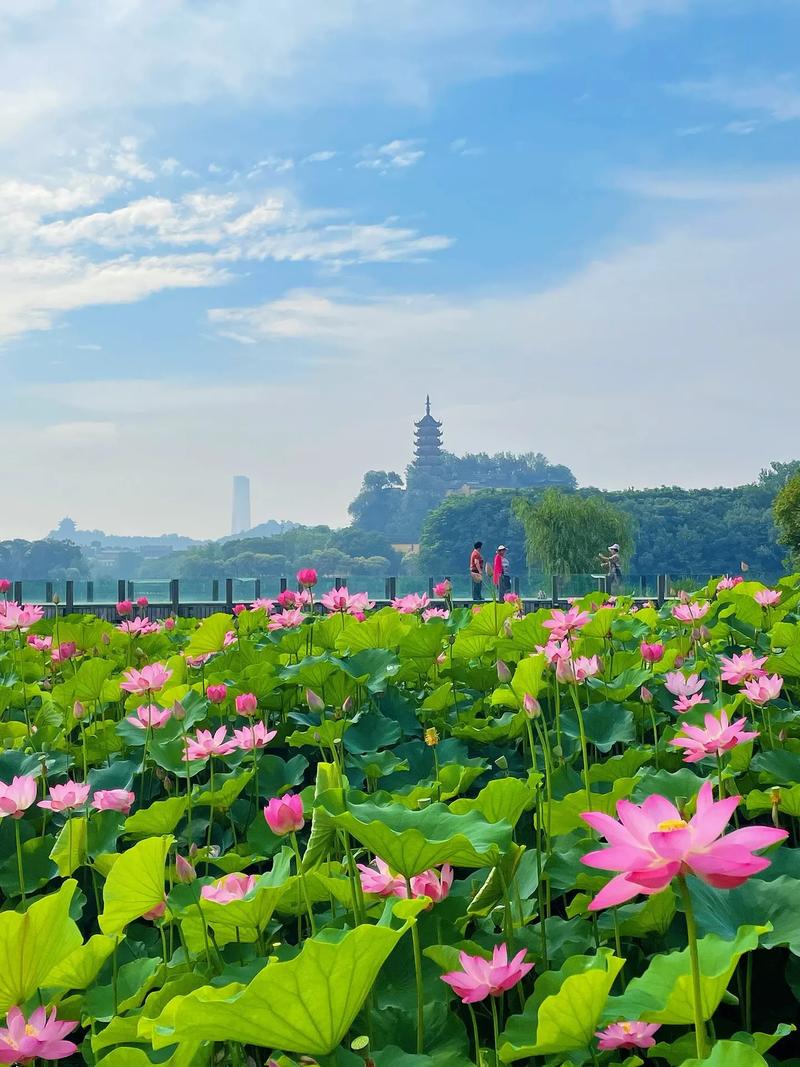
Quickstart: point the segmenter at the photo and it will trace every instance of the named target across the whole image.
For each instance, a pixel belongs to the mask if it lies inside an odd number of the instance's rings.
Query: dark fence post
[[[22,581],[16,580],[13,583],[13,597],[16,602],[21,603],[23,594],[22,591]]]
[[[521,581],[519,576],[513,577],[513,590],[515,595],[519,597],[521,594]]]
[[[551,598],[553,608],[557,606],[559,598],[559,576],[555,575],[552,575],[551,588]]]
[[[169,586],[171,606],[172,611],[177,615],[179,611],[180,603],[180,588],[179,579],[174,578],[170,580]]]
[[[261,596],[261,578],[254,579],[254,599],[259,599]]]
[[[212,579],[212,591],[211,598],[213,602],[217,602],[219,599],[219,579]]]
[[[657,578],[657,601],[659,608],[664,604],[666,597],[667,576],[664,574],[659,574]]]
[[[343,579],[340,577],[335,577],[334,582],[334,586],[337,591],[342,588],[343,584]]]
[[[280,586],[279,588],[281,593],[286,591],[288,587],[288,579],[285,577],[280,577]]]
[[[94,599],[94,594],[93,581],[90,580],[86,582],[86,599],[87,603],[92,603]]]
[[[53,599],[54,590],[52,581],[45,581],[45,603],[52,603]]]
[[[134,589],[134,582],[130,580],[127,583],[127,599],[133,600],[135,594]]]
[[[640,575],[640,586],[641,596],[647,598],[647,575]]]
[[[233,608],[233,578],[225,578],[225,601],[226,611],[231,612]]]
[[[124,579],[119,579],[117,585],[118,585],[117,594],[117,598],[118,602],[126,599],[126,583]]]
[[[68,614],[73,612],[74,608],[74,580],[68,579],[65,584],[65,612]]]
[[[434,577],[428,577],[428,594],[429,598],[433,598],[434,594]]]
[[[390,601],[396,598],[397,593],[396,591],[397,581],[396,577],[388,577],[385,582],[385,596],[386,600]]]

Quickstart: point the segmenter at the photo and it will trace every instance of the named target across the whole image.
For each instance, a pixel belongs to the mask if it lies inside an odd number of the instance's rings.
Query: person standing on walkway
[[[510,579],[510,564],[507,555],[507,548],[503,545],[499,545],[496,552],[493,563],[493,582],[497,591],[497,598],[500,599],[509,591],[511,586]]]
[[[472,598],[474,602],[483,602],[482,590],[484,561],[481,552],[483,542],[477,540],[470,555],[469,564],[470,577],[472,582]]]
[[[605,556],[600,553],[599,558],[607,570],[609,590],[613,590],[621,580],[622,575],[620,557],[620,548],[619,544],[613,544],[608,547],[609,556]]]

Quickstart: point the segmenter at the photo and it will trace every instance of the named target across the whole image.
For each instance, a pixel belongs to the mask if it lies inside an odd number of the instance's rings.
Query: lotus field
[[[800,575],[771,588],[727,578],[661,608],[595,593],[564,607],[525,615],[515,597],[467,608],[413,594],[381,609],[343,588],[319,595],[314,571],[300,571],[298,589],[203,619],[150,619],[146,602],[117,604],[119,623],[0,600],[0,961],[0,1063],[184,1067],[315,1064],[325,1067],[457,1067],[506,1064],[712,1064],[724,1067],[800,1062],[794,1027],[800,994]]]

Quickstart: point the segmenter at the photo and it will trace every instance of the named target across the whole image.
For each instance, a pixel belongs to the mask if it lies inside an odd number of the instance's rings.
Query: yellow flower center
[[[26,1036],[37,1036],[39,1032],[37,1028],[33,1027],[30,1023],[27,1023],[25,1029]]]
[[[670,832],[676,830],[682,829],[687,827],[687,822],[679,818],[677,819],[666,820],[658,823],[658,830],[662,832]]]
[[[632,1028],[630,1022],[622,1022],[621,1027],[624,1033],[628,1034],[632,1032]]]

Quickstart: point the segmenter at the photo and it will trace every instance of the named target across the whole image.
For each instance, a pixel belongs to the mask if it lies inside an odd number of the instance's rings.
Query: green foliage
[[[779,530],[779,542],[788,547],[795,561],[800,558],[800,472],[797,472],[783,485],[774,500],[773,509],[776,524]]]
[[[599,572],[600,562],[597,554],[607,551],[607,545],[619,542],[622,558],[628,558],[632,544],[629,518],[599,495],[585,497],[577,494],[567,494],[550,488],[535,505],[521,498],[514,503],[513,511],[524,526],[528,561],[531,565],[538,564],[548,573],[564,575]]]

